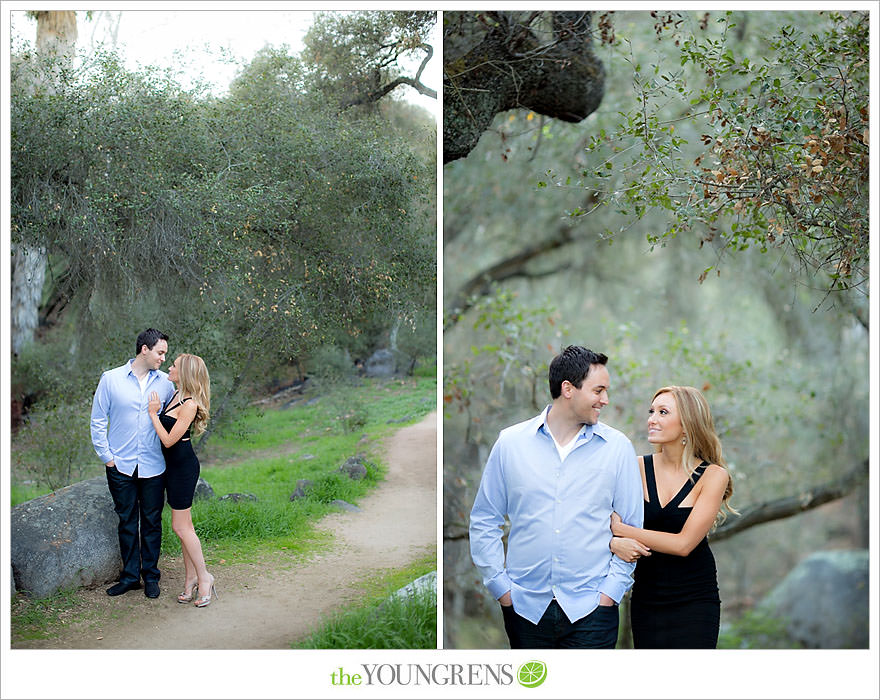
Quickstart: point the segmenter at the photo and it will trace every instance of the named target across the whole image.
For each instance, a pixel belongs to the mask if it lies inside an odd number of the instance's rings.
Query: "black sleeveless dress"
[[[653,551],[649,557],[640,558],[635,570],[631,601],[631,623],[634,648],[713,648],[717,646],[720,618],[720,603],[715,562],[706,537],[685,557]],[[644,529],[679,533],[693,508],[679,506],[709,465],[705,461],[694,471],[692,484],[690,478],[671,501],[661,509],[658,495],[652,455],[646,455],[644,459],[646,484],[649,498],[644,505]]]
[[[171,508],[177,510],[183,510],[191,507],[194,493],[200,470],[200,465],[191,445],[190,432],[189,427],[182,437],[170,447],[162,446],[162,452],[166,463],[165,482],[168,503]],[[170,433],[176,423],[176,418],[167,415],[167,412],[181,405],[191,398],[187,398],[162,409],[158,416],[163,427]]]

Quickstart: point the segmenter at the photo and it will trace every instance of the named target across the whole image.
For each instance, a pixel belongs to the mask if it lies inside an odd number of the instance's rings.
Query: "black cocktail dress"
[[[170,447],[161,446],[166,465],[165,480],[168,504],[172,509],[181,510],[191,507],[196,484],[198,480],[200,471],[200,465],[191,443],[189,427],[182,437]],[[158,416],[163,427],[170,433],[177,421],[175,417],[167,416],[168,412],[188,401],[189,397],[162,409]]]
[[[631,621],[634,647],[639,648],[713,648],[717,646],[720,618],[720,603],[715,562],[706,537],[686,557],[653,551],[649,557],[640,558],[635,571],[631,602]],[[693,508],[679,506],[705,471],[707,463],[703,462],[693,473],[693,482],[689,479],[671,501],[661,508],[657,490],[652,456],[647,454],[644,458],[646,484],[649,499],[644,506],[644,528],[650,530],[679,533]]]

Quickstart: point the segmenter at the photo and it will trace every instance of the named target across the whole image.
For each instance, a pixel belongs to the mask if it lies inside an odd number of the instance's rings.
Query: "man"
[[[106,590],[108,595],[116,596],[141,587],[140,578],[144,580],[144,594],[151,599],[160,595],[158,561],[161,542],[161,516],[164,505],[164,479],[165,464],[160,442],[148,413],[149,395],[157,391],[164,404],[173,395],[174,387],[164,372],[159,371],[168,350],[168,336],[153,328],[144,331],[137,336],[135,357],[122,366],[103,373],[94,396],[91,417],[91,434],[93,445],[99,457],[105,464],[109,488],[119,520],[118,534],[123,567],[118,582]]]
[[[488,458],[471,514],[470,545],[472,558],[491,594],[501,605],[511,648],[615,648],[618,632],[618,603],[631,585],[634,564],[629,564],[610,553],[610,514],[615,510],[626,522],[643,523],[643,492],[635,452],[629,440],[620,432],[598,421],[602,409],[608,404],[609,375],[606,355],[578,346],[569,346],[553,359],[548,372],[552,403],[537,417],[502,430]],[[510,521],[506,561],[501,535],[506,514]]]

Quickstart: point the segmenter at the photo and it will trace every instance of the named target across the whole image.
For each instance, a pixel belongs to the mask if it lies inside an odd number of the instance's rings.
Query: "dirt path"
[[[184,584],[182,559],[164,556],[160,562],[162,595],[153,601],[137,590],[112,599],[101,588],[83,591],[86,610],[79,607],[73,612],[77,620],[53,639],[22,642],[14,648],[111,649],[288,649],[291,643],[306,636],[322,617],[358,598],[361,592],[358,582],[383,570],[402,567],[436,549],[436,463],[437,413],[432,413],[417,424],[401,429],[384,443],[388,471],[386,480],[360,502],[361,512],[339,512],[323,518],[318,527],[333,534],[332,548],[303,562],[274,557],[271,564],[211,565],[217,581],[218,599],[204,609],[178,604],[175,597]]]

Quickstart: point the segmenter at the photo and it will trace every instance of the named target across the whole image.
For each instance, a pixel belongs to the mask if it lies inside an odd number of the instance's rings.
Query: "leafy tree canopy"
[[[369,11],[353,13],[318,13],[305,39],[306,49],[302,57],[312,66],[311,78],[320,92],[341,108],[374,103],[400,85],[408,85],[425,95],[436,97],[436,91],[421,83],[422,72],[433,55],[433,48],[427,39],[436,19],[436,13],[427,11]]]

